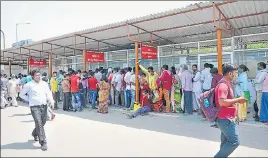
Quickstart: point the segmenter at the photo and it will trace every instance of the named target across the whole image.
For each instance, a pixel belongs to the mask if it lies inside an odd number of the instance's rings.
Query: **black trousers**
[[[57,109],[58,107],[59,93],[60,92],[54,92],[56,93],[52,93],[54,101],[54,108]]]
[[[31,106],[30,109],[31,109],[31,113],[33,117],[35,123],[35,127],[32,133],[33,136],[38,136],[39,140],[39,142],[41,145],[45,143],[47,143],[46,140],[45,132],[44,130],[44,126],[46,122],[47,118],[47,105],[38,105],[36,106]]]
[[[64,92],[63,95],[64,99],[63,97],[63,110],[69,110],[71,105],[71,99],[70,101],[71,93],[69,92]]]

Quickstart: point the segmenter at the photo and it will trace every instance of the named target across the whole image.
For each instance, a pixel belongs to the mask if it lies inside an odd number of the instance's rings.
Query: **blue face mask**
[[[258,66],[257,69],[259,72],[261,70]]]
[[[240,69],[238,69],[238,73],[241,74],[242,72],[242,70]]]

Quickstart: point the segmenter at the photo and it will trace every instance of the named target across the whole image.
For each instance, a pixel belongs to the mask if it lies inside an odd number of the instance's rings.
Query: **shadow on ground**
[[[83,112],[67,112],[61,109],[55,111],[56,114],[62,114],[89,120],[120,125],[124,126],[138,129],[142,129],[159,132],[175,135],[188,137],[206,140],[220,142],[220,129],[210,127],[211,123],[201,121],[200,117],[196,116],[184,116],[178,113],[178,117],[164,117],[148,115],[146,116],[138,116],[137,118],[129,120],[122,113],[118,111],[110,110],[108,114],[100,114],[95,110],[84,109]],[[241,145],[253,148],[264,150],[268,150],[268,144],[267,146],[268,138],[268,129],[266,128],[255,127],[245,126],[238,126],[238,131],[240,135]],[[54,121],[58,120],[56,115],[56,117]]]
[[[1,150],[5,149],[9,149],[22,150],[29,149],[31,150],[40,149],[40,147],[37,147],[32,144],[36,143],[32,140],[28,140],[27,142],[20,142],[14,143],[3,145],[1,145]]]

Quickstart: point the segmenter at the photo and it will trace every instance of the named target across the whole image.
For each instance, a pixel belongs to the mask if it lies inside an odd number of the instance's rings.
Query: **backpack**
[[[199,99],[198,99],[200,106],[206,117],[209,121],[214,122],[215,122],[216,118],[217,118],[220,107],[217,106],[215,100],[215,88],[212,88],[212,89],[201,94]],[[226,81],[219,81],[217,84],[217,86],[221,83],[227,84],[224,82]],[[230,88],[228,88],[228,93],[230,93]]]

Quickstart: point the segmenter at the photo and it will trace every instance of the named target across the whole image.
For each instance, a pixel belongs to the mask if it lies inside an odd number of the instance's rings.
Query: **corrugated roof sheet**
[[[74,35],[79,34],[91,38],[106,42],[108,43],[96,42],[87,39],[86,49],[101,49],[101,51],[106,51],[114,49],[122,49],[122,47],[129,46],[132,42],[127,39],[128,31],[126,24],[129,23],[129,33],[133,39],[139,39],[142,41],[160,41],[161,45],[171,43],[166,40],[161,39],[156,36],[152,36],[152,40],[149,31],[163,38],[172,40],[175,43],[182,43],[194,41],[215,39],[215,29],[213,21],[213,2],[208,2],[196,3],[183,8],[176,9],[160,13],[153,14],[116,23],[79,31],[48,39],[42,40],[29,45],[25,45],[24,47],[37,50],[30,55],[34,56],[41,56],[38,51],[42,51],[41,42],[47,42],[58,45],[64,46],[68,46],[69,48],[66,47],[65,51],[71,54],[73,52],[74,44]],[[268,7],[268,1],[217,1],[215,3],[227,19],[222,16],[221,21],[229,21],[229,22],[233,28],[228,31],[234,29],[236,30],[234,35],[254,33],[268,32]],[[21,59],[20,50],[19,48],[9,48],[5,50],[5,57],[13,57],[12,52],[16,53],[15,58]],[[53,45],[52,50],[53,55],[64,55],[64,48]],[[85,39],[77,36],[76,41],[77,45],[76,48],[81,50],[85,48],[85,44],[84,43]],[[49,44],[43,44],[43,48],[47,52],[42,55],[47,55],[51,47]],[[29,54],[28,50],[23,49],[21,54]],[[140,30],[138,35],[136,26],[141,28],[147,31]],[[230,37],[231,35],[225,32],[222,37]],[[216,11],[216,19],[219,19],[218,11]],[[226,28],[227,26],[225,22],[221,25]],[[254,28],[258,26],[265,26],[262,28]],[[119,45],[120,47],[115,48],[114,45]],[[78,55],[81,51],[77,50]],[[26,59],[27,55],[23,58]]]

